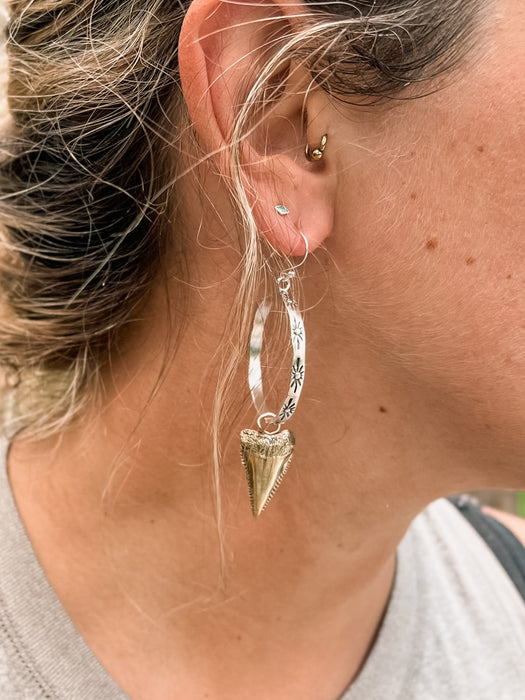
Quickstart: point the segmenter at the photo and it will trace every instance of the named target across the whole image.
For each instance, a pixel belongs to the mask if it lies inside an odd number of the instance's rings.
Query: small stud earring
[[[305,155],[308,161],[320,161],[323,157],[327,142],[327,134],[324,134],[319,145],[311,150],[309,144],[306,145],[305,150]]]
[[[275,206],[275,209],[278,214],[282,216],[289,214],[289,211],[285,205],[281,204]]]

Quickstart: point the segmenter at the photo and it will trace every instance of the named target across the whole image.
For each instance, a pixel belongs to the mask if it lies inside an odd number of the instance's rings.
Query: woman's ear
[[[276,250],[289,255],[304,254],[304,243],[301,233],[307,238],[310,252],[331,233],[336,182],[334,160],[330,158],[330,135],[329,118],[331,106],[328,96],[312,82],[311,74],[303,67],[289,62],[270,77],[273,96],[270,107],[258,104],[256,125],[252,121],[239,150],[243,185],[258,228]],[[295,0],[281,2],[244,0],[193,0],[183,24],[179,45],[179,66],[183,90],[190,116],[202,146],[212,156],[224,177],[230,177],[230,138],[242,107],[266,65],[298,28],[306,10]],[[329,135],[321,161],[310,161],[304,156],[308,137],[311,149],[319,145],[324,134]]]

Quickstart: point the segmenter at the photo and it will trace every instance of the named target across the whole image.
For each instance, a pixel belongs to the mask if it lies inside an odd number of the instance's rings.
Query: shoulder
[[[509,513],[488,507],[482,507],[483,512],[503,524],[509,531],[513,533],[520,543],[525,546],[525,519]]]
[[[362,672],[348,698],[368,700],[373,697],[392,697],[414,700],[422,698],[442,698],[490,700],[495,697],[522,698],[525,679],[523,656],[525,648],[525,607],[504,567],[499,565],[486,541],[466,517],[473,511],[492,533],[501,534],[489,517],[485,517],[472,500],[465,498],[457,504],[442,498],[431,504],[416,517],[399,546],[395,579],[388,607],[374,647]],[[395,669],[395,674],[384,670]]]

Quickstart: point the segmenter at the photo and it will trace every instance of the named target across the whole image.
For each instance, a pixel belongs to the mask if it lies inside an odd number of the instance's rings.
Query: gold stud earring
[[[323,157],[327,142],[327,134],[324,134],[321,139],[320,145],[312,149],[311,149],[309,144],[306,145],[305,150],[305,155],[308,161],[320,161]]]

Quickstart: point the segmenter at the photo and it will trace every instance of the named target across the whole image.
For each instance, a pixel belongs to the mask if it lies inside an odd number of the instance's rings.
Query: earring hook
[[[299,268],[300,267],[305,263],[309,253],[309,247],[308,240],[305,234],[301,231],[298,232],[302,238],[304,242],[305,247],[305,251],[302,260],[297,264],[291,267],[290,270],[294,270]]]
[[[281,271],[277,281],[281,293],[286,293],[290,288],[291,283],[290,281],[295,275],[295,271],[305,263],[309,253],[308,240],[303,232],[299,231],[299,233],[303,239],[305,246],[305,252],[303,258],[299,263]]]

